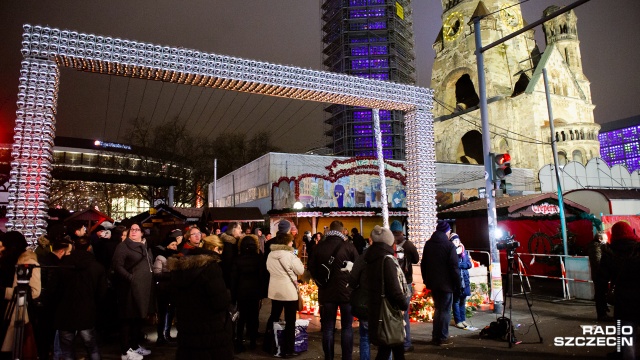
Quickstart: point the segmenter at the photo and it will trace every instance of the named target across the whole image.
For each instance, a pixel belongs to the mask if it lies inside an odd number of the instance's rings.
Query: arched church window
[[[574,134],[573,130],[569,130],[570,139],[573,140],[574,140]]]
[[[566,136],[564,131],[561,131],[561,135],[562,141],[566,141]]]
[[[559,166],[563,166],[567,164],[567,156],[565,152],[563,151],[559,151],[558,154],[558,158]]]
[[[574,150],[572,154],[572,160],[578,162],[582,164],[583,162],[583,156],[581,151],[579,150]]]
[[[582,128],[580,131],[580,139],[583,140],[585,139],[584,131]]]

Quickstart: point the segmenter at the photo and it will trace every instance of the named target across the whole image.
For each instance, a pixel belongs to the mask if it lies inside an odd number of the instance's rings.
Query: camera
[[[33,269],[37,266],[33,264],[18,264],[20,265],[16,265],[16,275],[17,283],[20,284],[28,284],[30,280],[32,273]]]
[[[514,240],[514,236],[508,233],[500,239],[496,244],[498,250],[500,250],[515,251],[519,246],[520,248],[520,244],[519,242]]]

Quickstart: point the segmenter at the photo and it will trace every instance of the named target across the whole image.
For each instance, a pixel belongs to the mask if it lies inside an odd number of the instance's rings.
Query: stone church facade
[[[577,29],[577,19],[574,12],[570,11],[544,24],[546,43],[545,52],[540,54],[531,30],[485,52],[485,70],[492,152],[509,152],[512,157],[512,166],[531,169],[537,173],[542,166],[553,163],[548,111],[542,69],[546,68],[548,75],[558,153],[561,165],[569,161],[578,161],[584,164],[593,157],[599,156],[598,132],[600,128],[594,121],[589,81],[583,73]],[[485,46],[525,26],[520,7],[515,0],[443,0],[443,27],[433,46],[436,53],[433,69],[431,86],[434,90],[434,110],[437,160],[443,162],[482,164],[483,160],[474,34],[471,19],[473,14],[491,14],[481,21],[482,41]],[[545,15],[557,11],[558,6],[545,9]]]

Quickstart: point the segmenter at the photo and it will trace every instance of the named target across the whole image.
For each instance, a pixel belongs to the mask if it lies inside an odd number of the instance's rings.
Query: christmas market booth
[[[561,272],[559,255],[564,254],[559,213],[558,197],[552,193],[526,195],[495,198],[498,227],[505,233],[511,234],[521,244],[516,250],[521,256],[523,271],[530,275],[554,275],[559,276]],[[438,214],[438,219],[451,220],[454,229],[467,249],[489,253],[487,206],[486,199],[480,199],[442,210]],[[586,246],[593,240],[594,229],[600,222],[591,214],[589,209],[577,203],[564,199],[564,212],[567,228],[568,255],[586,255]],[[501,269],[504,274],[507,268],[505,251],[501,250]],[[488,255],[478,259],[484,264],[489,264]],[[537,256],[532,254],[548,254],[552,256]]]
[[[203,211],[203,208],[185,208],[173,207],[163,204],[161,204],[129,219],[131,221],[139,223],[145,231],[162,239],[166,237],[172,231],[176,229],[184,229],[187,225],[200,223]]]
[[[272,210],[269,212],[271,233],[275,233],[279,222],[285,219],[293,223],[301,234],[307,231],[313,233],[326,231],[333,220],[341,220],[347,229],[355,228],[366,237],[375,225],[382,225],[382,188],[378,168],[378,160],[374,158],[349,158],[335,160],[326,168],[327,174],[306,173],[296,176],[280,178],[272,184],[271,199]],[[407,215],[405,186],[406,182],[404,165],[391,161],[385,161],[385,181],[390,222],[398,220],[404,223]]]

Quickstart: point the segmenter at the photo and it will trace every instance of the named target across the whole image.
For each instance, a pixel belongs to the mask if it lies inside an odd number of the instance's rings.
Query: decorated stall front
[[[295,177],[282,177],[272,184],[272,209],[269,213],[272,232],[276,231],[278,222],[284,219],[291,220],[301,234],[307,231],[314,233],[324,231],[333,220],[341,220],[347,229],[355,228],[366,236],[374,226],[382,224],[381,186],[377,159],[368,157],[335,160],[328,166],[326,174],[305,173]],[[385,161],[385,171],[387,195],[389,211],[389,221],[398,220],[404,223],[407,215],[406,202],[406,181],[404,165],[391,161]]]

